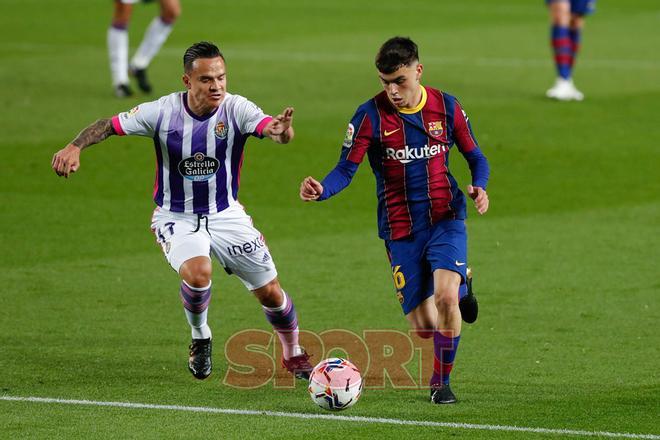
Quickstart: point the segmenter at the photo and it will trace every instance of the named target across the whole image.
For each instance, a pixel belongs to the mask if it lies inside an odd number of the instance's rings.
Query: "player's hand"
[[[291,107],[286,107],[282,113],[276,116],[270,121],[269,126],[270,135],[275,136],[279,136],[285,132],[291,127],[294,109]]]
[[[309,176],[302,181],[300,188],[300,198],[304,201],[311,201],[316,200],[320,197],[323,192],[323,186],[316,180],[313,177]]]
[[[66,147],[54,154],[51,165],[58,176],[62,176],[66,178],[71,174],[77,171],[80,165],[80,148],[72,144],[68,144]]]
[[[467,189],[469,197],[474,200],[475,207],[479,213],[479,214],[483,215],[487,211],[489,207],[489,201],[487,193],[483,188],[470,185],[468,185]]]

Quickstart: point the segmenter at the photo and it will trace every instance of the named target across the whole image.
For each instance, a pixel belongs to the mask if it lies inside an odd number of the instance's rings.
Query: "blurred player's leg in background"
[[[558,77],[568,81],[571,77],[571,43],[569,34],[570,14],[570,4],[568,0],[554,0],[549,4],[551,19],[551,44],[553,48],[555,65],[557,70]]]
[[[553,49],[554,60],[557,73],[557,77],[554,85],[546,93],[547,97],[559,100],[566,101],[580,98],[573,85],[571,76],[573,63],[572,48],[570,33],[571,6],[569,0],[549,0],[548,4],[551,22],[551,46]]]
[[[553,87],[546,92],[546,97],[564,101],[574,100],[579,101],[583,100],[584,96],[574,85],[572,75],[575,58],[580,45],[581,32],[584,22],[583,16],[593,10],[593,0],[547,0],[551,22],[551,42],[558,76]]]
[[[571,73],[574,67],[576,58],[580,48],[581,41],[582,29],[584,25],[584,16],[577,14],[572,14],[570,19],[569,36],[571,43]]]
[[[132,9],[132,4],[138,0],[115,0],[114,5],[114,11],[112,23],[107,33],[107,42],[113,89],[116,96],[121,98],[131,96],[133,93],[129,86],[128,69],[128,47],[129,43],[128,32],[128,25],[130,20]]]
[[[181,8],[179,0],[160,0],[160,16],[155,17],[149,25],[139,46],[130,63],[130,72],[136,79],[141,90],[146,93],[151,93],[152,87],[146,75],[146,70],[152,60],[167,39],[172,30],[173,24],[181,13]]]

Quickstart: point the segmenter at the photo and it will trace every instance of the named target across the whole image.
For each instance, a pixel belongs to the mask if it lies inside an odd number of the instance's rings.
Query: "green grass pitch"
[[[379,45],[391,35],[410,35],[419,45],[425,83],[457,95],[469,114],[478,139],[491,164],[490,211],[481,218],[469,207],[469,254],[482,311],[476,325],[465,325],[452,380],[460,404],[441,407],[429,404],[426,390],[367,389],[359,403],[342,415],[414,420],[660,435],[659,239],[660,235],[660,51],[660,4],[654,0],[599,0],[597,13],[588,20],[574,78],[587,97],[583,103],[552,103],[542,96],[554,79],[548,39],[548,16],[542,0],[389,1],[255,1],[189,0],[167,44],[149,69],[158,95],[181,89],[180,55],[191,43],[204,39],[216,41],[227,55],[229,90],[249,97],[270,114],[294,105],[296,139],[286,147],[254,139],[248,141],[239,197],[272,248],[283,286],[295,300],[301,326],[310,331],[384,329],[408,331],[394,292],[383,246],[376,234],[374,181],[366,162],[347,191],[322,205],[299,202],[297,185],[308,174],[321,179],[336,162],[347,123],[357,106],[380,90],[372,60]],[[0,396],[61,398],[321,414],[308,398],[305,386],[283,390],[268,385],[249,391],[222,385],[227,366],[222,345],[232,334],[247,328],[270,330],[258,306],[238,281],[215,266],[210,322],[215,337],[215,372],[207,382],[195,381],[185,368],[189,332],[179,299],[177,275],[169,269],[149,230],[155,153],[149,139],[115,137],[83,152],[81,170],[67,181],[50,171],[50,157],[95,118],[111,116],[149,98],[140,96],[124,101],[112,98],[105,44],[111,1],[4,0],[0,26],[0,152]],[[493,431],[447,427],[386,425],[355,422],[53,404],[0,400],[0,438],[445,438],[558,438],[569,434]],[[130,30],[133,50],[157,6],[137,5]],[[463,187],[469,182],[463,158],[453,152],[452,171]]]

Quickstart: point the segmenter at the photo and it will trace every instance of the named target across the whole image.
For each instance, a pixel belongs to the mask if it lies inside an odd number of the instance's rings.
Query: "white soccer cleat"
[[[558,78],[552,88],[551,88],[546,92],[546,96],[550,98],[555,99],[562,101],[582,101],[584,97],[583,93],[578,90],[574,85],[571,79]]]
[[[566,80],[565,80],[561,78],[557,78],[554,84],[551,88],[546,91],[546,97],[551,98],[556,98],[557,93],[558,91]]]
[[[573,99],[577,101],[582,101],[584,98],[584,94],[576,88],[572,81],[571,80],[570,86],[571,84],[573,95]]]

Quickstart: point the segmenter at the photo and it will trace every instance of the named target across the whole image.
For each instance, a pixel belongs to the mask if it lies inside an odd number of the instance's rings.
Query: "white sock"
[[[194,313],[184,308],[187,320],[191,327],[192,339],[207,339],[212,337],[211,329],[207,324],[207,315],[208,309],[200,313]]]
[[[129,82],[128,75],[128,31],[125,29],[119,29],[112,26],[108,29],[107,36],[107,41],[111,72],[113,85],[126,84]]]
[[[131,66],[140,69],[145,69],[153,58],[158,52],[170,34],[172,29],[172,24],[164,23],[160,17],[155,17],[151,22],[146,31],[142,41],[137,51],[131,61]]]

